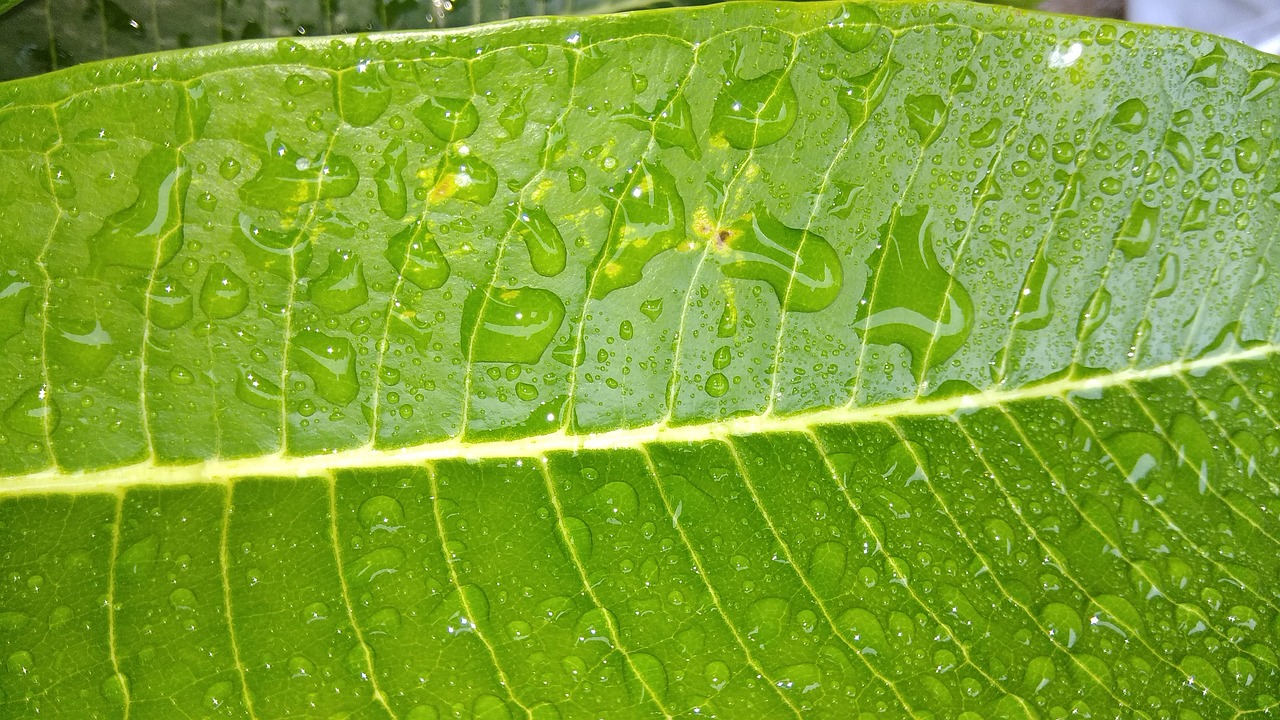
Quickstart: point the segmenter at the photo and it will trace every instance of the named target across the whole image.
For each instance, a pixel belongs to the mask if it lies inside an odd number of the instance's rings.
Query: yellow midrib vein
[[[1010,389],[992,388],[978,393],[933,400],[902,400],[876,406],[827,408],[786,416],[747,416],[680,426],[660,424],[587,434],[553,433],[516,439],[473,442],[451,439],[396,449],[379,449],[369,446],[310,456],[288,456],[282,453],[246,458],[218,460],[182,465],[161,465],[150,462],[94,471],[68,472],[47,470],[32,474],[0,478],[0,497],[22,494],[116,492],[129,486],[227,483],[243,477],[315,477],[334,470],[408,466],[448,459],[536,458],[550,453],[586,450],[633,449],[654,444],[696,443],[738,436],[773,433],[803,433],[817,426],[862,424],[909,416],[943,416],[1024,401],[1093,392],[1143,381],[1208,371],[1216,367],[1263,358],[1280,351],[1280,345],[1268,343],[1191,360],[1181,360],[1142,369],[1127,369],[1093,377],[1063,379]]]

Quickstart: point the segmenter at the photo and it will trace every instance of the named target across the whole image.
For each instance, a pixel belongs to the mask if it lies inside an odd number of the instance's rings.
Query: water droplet
[[[636,170],[635,177],[617,201],[609,237],[594,265],[599,268],[593,283],[589,282],[592,299],[602,299],[615,290],[633,285],[640,281],[645,266],[659,254],[677,247],[686,238],[685,209],[674,178],[662,165],[643,160]]]
[[[920,380],[928,368],[943,361],[960,349],[971,331],[973,322],[973,303],[967,290],[940,266],[933,248],[935,227],[930,218],[931,209],[918,209],[914,215],[905,215],[895,208],[889,221],[880,228],[881,243],[868,259],[867,264],[872,273],[881,272],[874,303],[865,302],[859,305],[855,328],[866,343],[901,345],[911,353],[913,373]],[[926,349],[933,344],[932,356],[925,358]]]
[[[438,720],[439,716],[437,710],[433,707],[425,705],[417,705],[410,710],[405,720]]]
[[[147,296],[147,311],[150,321],[158,327],[168,330],[176,329],[190,321],[193,315],[194,302],[192,293],[180,282],[166,278],[159,278],[149,286]]]
[[[828,23],[827,33],[841,48],[850,53],[857,53],[869,46],[883,26],[877,13],[871,7],[854,4],[847,4],[840,7],[840,13]]]
[[[107,368],[116,355],[116,347],[112,337],[99,320],[87,320],[67,319],[56,323],[47,339],[49,353],[52,358],[75,371],[85,378],[98,376]]]
[[[73,200],[77,191],[76,186],[72,177],[67,169],[58,165],[51,165],[48,170],[48,191],[57,198],[61,200]]]
[[[252,370],[248,370],[237,376],[236,393],[238,398],[247,404],[265,410],[279,410],[281,402],[281,392],[279,386]]]
[[[641,682],[641,695],[646,691],[652,692],[655,700],[660,703],[665,701],[667,692],[668,680],[665,667],[657,657],[649,653],[637,652],[631,654],[631,665]],[[643,702],[646,698],[642,697],[638,699]]]
[[[652,321],[656,321],[661,316],[663,308],[663,301],[660,297],[643,301],[640,306],[640,312]]]
[[[1184,172],[1188,172],[1194,167],[1194,152],[1190,142],[1183,134],[1171,129],[1166,132],[1162,147],[1172,156],[1179,167]]]
[[[365,127],[371,125],[385,112],[391,101],[391,90],[381,70],[382,63],[362,60],[352,68],[343,70],[337,73],[337,81],[334,88],[335,102],[344,120],[349,124],[356,127]]]
[[[29,651],[22,650],[18,650],[9,655],[6,664],[6,668],[10,674],[19,676],[28,674],[34,669],[34,658]]]
[[[1152,294],[1155,299],[1167,297],[1173,293],[1177,286],[1180,274],[1180,262],[1177,255],[1171,253],[1162,257],[1155,285]]]
[[[1245,94],[1246,100],[1256,100],[1274,91],[1280,83],[1280,63],[1270,63],[1265,66],[1251,72]]]
[[[236,316],[247,308],[249,300],[249,291],[248,284],[231,270],[225,263],[216,263],[210,266],[200,293],[199,304],[205,314],[214,319],[228,319]]]
[[[783,70],[776,70],[752,79],[730,78],[716,98],[709,125],[712,135],[720,135],[732,146],[739,149],[748,149],[766,146],[779,141],[790,132],[799,113],[799,101],[790,80]]]
[[[826,240],[817,234],[788,227],[771,215],[762,205],[749,216],[707,240],[717,252],[726,254],[728,259],[721,266],[722,272],[729,277],[763,281],[770,285],[785,310],[804,312],[816,312],[829,306],[835,301],[842,286],[843,270],[838,254]]]
[[[651,133],[661,148],[680,147],[690,159],[700,159],[701,153],[694,130],[692,113],[689,104],[683,95],[677,95],[672,98],[657,101],[653,112],[647,112],[637,105],[633,105],[628,111],[615,115],[614,119],[628,125]]]
[[[241,200],[251,206],[290,213],[303,204],[349,196],[356,188],[359,181],[359,172],[354,162],[345,156],[330,152],[323,152],[312,158],[303,157],[277,137],[273,130],[265,135],[266,147],[260,152],[261,166],[257,174],[238,189]]]
[[[1040,620],[1052,641],[1069,649],[1079,640],[1083,633],[1083,624],[1078,613],[1067,605],[1060,603],[1050,603],[1043,608],[1040,613]]]
[[[181,249],[183,241],[182,211],[190,176],[184,160],[175,148],[160,145],[143,156],[133,176],[138,192],[137,199],[128,207],[109,216],[100,229],[89,242],[91,262],[95,267],[118,266],[149,271],[167,264]]]
[[[219,165],[219,173],[225,180],[231,180],[238,176],[242,168],[241,163],[237,160],[231,157],[226,157]]]
[[[425,221],[419,220],[401,230],[389,240],[385,257],[403,278],[424,290],[429,290],[441,287],[449,277],[450,266],[434,237],[427,229]]]
[[[368,299],[368,292],[362,263],[353,253],[336,250],[330,254],[328,268],[309,284],[310,300],[316,305],[332,314],[344,314],[364,304]]]
[[[1210,224],[1211,202],[1206,198],[1197,197],[1191,199],[1179,225],[1180,232],[1191,232],[1206,229]]]
[[[1028,272],[1027,279],[1014,316],[1015,326],[1027,330],[1038,330],[1047,326],[1054,315],[1055,303],[1054,284],[1059,274],[1057,265],[1049,261],[1042,247],[1037,253]]]
[[[1244,138],[1235,147],[1235,157],[1237,166],[1242,174],[1251,175],[1256,172],[1262,167],[1265,157],[1263,150],[1259,143],[1254,138]]]
[[[324,602],[316,602],[308,605],[303,609],[300,615],[303,622],[307,624],[323,621],[328,619],[330,615],[330,609]]]
[[[846,569],[847,555],[847,548],[842,544],[836,542],[828,541],[819,544],[815,547],[809,559],[808,572],[811,581],[819,588],[835,591],[839,588]]]
[[[939,137],[948,117],[948,107],[943,99],[938,95],[909,95],[904,104],[909,126],[916,135],[922,147],[928,147]]]
[[[1201,422],[1187,414],[1178,414],[1173,419],[1169,430],[1170,440],[1178,454],[1178,470],[1196,481],[1200,493],[1204,494],[1213,483],[1218,471],[1218,462],[1214,452],[1214,445],[1207,435]]]
[[[169,378],[172,383],[176,385],[183,386],[192,384],[195,379],[193,373],[186,368],[180,365],[175,365],[170,369]]]
[[[365,531],[371,534],[381,532],[394,533],[404,525],[404,513],[402,505],[394,498],[384,495],[378,495],[369,498],[362,503],[358,511],[358,519]]]
[[[371,615],[367,621],[365,633],[372,636],[395,636],[400,630],[402,623],[401,613],[396,609],[391,607],[384,607]],[[363,656],[359,660],[364,661]]]
[[[1138,199],[1133,204],[1128,217],[1123,224],[1117,238],[1117,246],[1130,259],[1141,257],[1146,254],[1155,239],[1159,229],[1160,207],[1148,205]]]
[[[847,637],[851,644],[863,654],[873,655],[889,651],[889,645],[880,622],[868,611],[862,608],[852,608],[840,614],[836,621],[836,627]]]
[[[506,703],[498,697],[487,694],[481,694],[474,700],[471,717],[475,720],[511,720],[511,713]]]
[[[564,270],[567,261],[565,244],[559,231],[542,208],[530,205],[519,207],[513,207],[509,209],[508,217],[517,235],[525,242],[533,269],[541,275],[549,277],[557,275]]]
[[[406,184],[403,178],[403,172],[407,164],[407,154],[404,144],[398,140],[392,140],[382,154],[383,165],[375,172],[374,178],[379,206],[384,213],[394,221],[403,217],[407,211],[408,195]]]
[[[450,142],[467,138],[475,132],[479,124],[479,116],[476,107],[469,98],[458,98],[434,96],[429,98],[412,112],[431,133],[444,142]]]
[[[1144,101],[1138,98],[1132,98],[1121,103],[1117,108],[1111,120],[1111,125],[1130,133],[1137,133],[1147,126],[1150,115],[1150,110]]]
[[[530,402],[536,399],[539,395],[538,389],[533,385],[528,383],[520,382],[516,384],[516,393],[519,398],[526,402]]]
[[[487,294],[478,288],[471,293],[464,304],[461,330],[464,346],[472,342],[472,362],[537,363],[554,338],[564,319],[564,304],[554,292],[540,288],[521,287],[517,288],[494,288]]]
[[[287,93],[294,97],[300,97],[314,91],[318,86],[317,81],[313,78],[306,75],[296,73],[292,73],[286,77],[284,85]]]
[[[301,275],[309,265],[312,255],[312,245],[308,232],[281,232],[267,229],[256,225],[248,214],[240,213],[237,224],[231,238],[244,254],[249,266],[258,269],[265,270],[286,279],[292,279],[295,270]],[[314,231],[322,232],[319,222]]]
[[[999,138],[1002,127],[1002,121],[997,118],[992,118],[981,127],[969,135],[969,144],[975,148],[985,148],[995,144]]]
[[[290,354],[298,369],[312,379],[317,394],[327,401],[344,407],[359,395],[359,383],[356,372],[356,353],[350,341],[344,337],[333,337],[309,328],[296,333],[293,340],[293,350]]]
[[[580,561],[584,561],[590,557],[593,549],[593,537],[589,526],[581,519],[571,516],[565,516],[562,525],[565,537],[573,553]]]
[[[127,694],[127,680],[122,674],[112,673],[101,681],[98,688],[100,696],[111,706],[120,708],[125,706]]]
[[[287,662],[287,670],[291,678],[307,678],[316,676],[316,669],[314,663],[308,658],[302,655],[293,655]]]
[[[784,667],[775,682],[781,689],[798,691],[802,694],[817,690],[821,685],[821,671],[816,665],[809,663],[804,663]]]
[[[0,345],[23,331],[28,307],[35,294],[34,288],[15,271],[0,272]]]
[[[406,555],[401,548],[393,546],[384,546],[368,552],[350,564],[347,575],[355,582],[362,583],[369,583],[381,576],[395,574],[404,563]]]
[[[210,685],[206,690],[203,699],[203,703],[206,708],[213,709],[218,709],[230,703],[235,696],[235,685],[229,681],[220,681]]]
[[[445,158],[442,171],[431,192],[433,199],[451,198],[482,205],[489,203],[496,193],[498,180],[496,172],[492,166],[475,156],[454,151],[450,151]]]
[[[184,588],[176,588],[169,594],[168,601],[171,607],[176,610],[183,611],[187,611],[194,610],[196,606],[196,596],[191,590]]]
[[[526,640],[532,635],[532,627],[526,622],[518,620],[513,620],[506,625],[506,632],[509,639],[515,641],[521,641]]]
[[[724,396],[729,391],[729,382],[726,376],[721,373],[717,372],[710,374],[705,382],[704,389],[706,393],[712,397],[717,398]]]
[[[1188,80],[1210,88],[1219,87],[1222,67],[1228,59],[1220,44],[1215,43],[1214,48],[1210,51],[1196,60],[1187,76]]]
[[[1090,337],[1105,321],[1109,315],[1112,299],[1111,293],[1104,287],[1099,287],[1092,295],[1078,319],[1077,328],[1077,338],[1081,342]]]

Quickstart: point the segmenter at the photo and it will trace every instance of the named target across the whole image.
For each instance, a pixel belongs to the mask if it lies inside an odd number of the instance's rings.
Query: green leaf
[[[1275,59],[1217,38],[960,4],[731,5],[590,19],[547,19],[454,32],[257,42],[115,61],[0,85],[0,708],[0,717],[125,718],[730,716],[735,717],[1218,717],[1275,712],[1280,666],[1278,255]]]

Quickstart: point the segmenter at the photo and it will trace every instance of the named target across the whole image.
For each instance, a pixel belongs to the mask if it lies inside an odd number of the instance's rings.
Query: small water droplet
[[[378,495],[369,498],[362,503],[358,511],[358,518],[365,531],[371,534],[378,532],[394,533],[404,525],[404,513],[402,505],[394,498],[384,495]]]

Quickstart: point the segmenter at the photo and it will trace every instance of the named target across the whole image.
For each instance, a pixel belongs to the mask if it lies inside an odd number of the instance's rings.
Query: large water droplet
[[[46,436],[46,431],[51,434],[57,426],[60,419],[60,414],[57,406],[48,395],[46,386],[35,386],[22,393],[6,410],[4,416],[5,424],[12,429],[30,436],[41,437]]]
[[[1222,68],[1228,58],[1221,45],[1215,43],[1213,49],[1196,60],[1187,75],[1189,81],[1198,83],[1209,88],[1214,88],[1220,85]]]
[[[1042,247],[1037,253],[1029,270],[1023,291],[1014,314],[1014,322],[1018,328],[1028,330],[1038,330],[1047,326],[1052,318],[1055,307],[1054,284],[1059,274],[1057,265],[1050,262]]]
[[[66,319],[56,323],[48,335],[47,342],[49,355],[60,363],[79,373],[83,377],[94,377],[101,374],[109,365],[117,352],[113,338],[99,320]]]
[[[479,125],[479,117],[476,107],[469,98],[459,98],[432,96],[412,112],[431,133],[444,142],[449,142],[466,138],[473,134]]]
[[[1111,125],[1130,133],[1136,133],[1145,128],[1150,116],[1150,110],[1144,101],[1139,98],[1132,98],[1121,103],[1116,109],[1111,121]]]
[[[1280,63],[1270,63],[1265,66],[1251,72],[1245,94],[1246,100],[1256,100],[1274,91],[1280,83]]]
[[[135,202],[128,207],[111,215],[89,242],[91,261],[95,266],[112,265],[150,271],[154,267],[163,267],[177,254],[183,243],[182,211],[189,182],[189,173],[183,160],[175,148],[160,146],[147,153],[140,162],[134,176],[139,193]]]
[[[631,183],[617,200],[610,234],[595,263],[597,270],[591,292],[592,299],[602,299],[615,290],[636,284],[641,279],[645,266],[659,254],[677,247],[686,237],[685,208],[674,178],[662,165],[642,160]]]
[[[77,189],[74,181],[70,173],[66,168],[59,165],[50,165],[48,169],[47,190],[59,200],[69,200],[74,199]]]
[[[236,390],[237,397],[247,404],[265,410],[279,410],[281,401],[281,392],[278,385],[251,369],[240,374],[237,379]]]
[[[949,109],[945,101],[939,95],[909,95],[903,105],[907,115],[908,125],[916,135],[922,147],[927,147],[937,139],[946,123]]]
[[[668,684],[668,677],[663,663],[655,656],[648,653],[639,652],[630,654],[631,665],[641,682],[641,694],[647,691],[652,693],[658,703],[665,702]],[[643,702],[646,698],[641,697],[639,701]]]
[[[962,346],[973,328],[973,305],[968,291],[939,264],[934,249],[934,224],[929,217],[931,210],[919,208],[915,214],[906,215],[896,208],[890,219],[880,230],[882,241],[866,262],[873,276],[880,272],[873,305],[870,301],[859,304],[854,326],[866,343],[903,345],[911,354],[913,371],[919,380],[928,368],[948,358]],[[931,343],[934,347],[929,358],[924,357]]]
[[[1040,621],[1047,631],[1051,639],[1058,644],[1070,649],[1079,640],[1083,632],[1083,623],[1078,613],[1070,607],[1061,603],[1050,603],[1043,608],[1040,613]]]
[[[265,135],[266,145],[265,151],[259,153],[262,165],[255,177],[243,184],[238,191],[240,198],[249,205],[285,212],[292,212],[305,203],[348,196],[357,188],[359,173],[355,163],[343,155],[323,152],[311,158],[304,157],[278,138],[273,130]]]
[[[783,309],[804,312],[814,312],[824,309],[834,302],[842,286],[843,270],[838,254],[826,240],[817,234],[788,227],[772,215],[762,206],[727,230],[713,235],[708,241],[717,252],[726,254],[727,260],[721,266],[722,272],[729,277],[764,281],[770,285]]]
[[[232,234],[232,239],[245,255],[247,260],[252,267],[270,272],[287,279],[292,279],[295,272],[300,275],[305,272],[310,263],[313,254],[310,236],[302,232],[283,232],[267,229],[255,224],[248,214],[240,213],[237,225]]]
[[[362,503],[357,514],[361,525],[367,533],[385,532],[394,533],[404,525],[404,510],[399,501],[394,498],[384,495],[378,495],[369,498]]]
[[[564,319],[564,304],[556,294],[548,290],[529,287],[494,288],[487,294],[478,288],[470,294],[464,304],[461,329],[464,346],[474,337],[472,348],[472,362],[537,363],[554,338]]]
[[[294,336],[291,357],[295,359],[297,368],[312,379],[317,394],[329,402],[342,406],[347,405],[359,395],[359,384],[356,372],[356,353],[350,341],[343,337],[333,337],[309,328],[301,331]]]
[[[349,124],[356,127],[364,127],[372,124],[385,112],[391,101],[391,89],[382,72],[382,63],[362,60],[352,68],[338,72],[334,86],[335,102],[344,120]]]
[[[559,231],[542,208],[530,205],[509,208],[509,219],[513,224],[515,231],[525,242],[533,269],[542,276],[557,276],[566,266],[567,257],[565,244]]]
[[[683,95],[677,95],[673,98],[657,101],[653,112],[646,112],[638,105],[634,105],[627,111],[614,116],[614,119],[636,128],[652,133],[654,138],[662,148],[678,147],[684,150],[688,157],[695,160],[701,158],[701,153],[694,130],[692,114],[689,104]]]
[[[1126,256],[1131,259],[1140,257],[1146,254],[1158,234],[1160,211],[1160,207],[1148,205],[1139,199],[1134,202],[1129,215],[1121,227],[1117,240],[1117,245]]]
[[[427,229],[426,221],[419,220],[401,230],[390,238],[386,252],[384,256],[404,279],[424,290],[429,290],[441,287],[449,277],[450,266],[434,237]]]
[[[236,316],[247,308],[249,300],[249,288],[247,283],[241,278],[225,263],[215,263],[209,267],[204,283],[201,289],[199,302],[201,309],[212,319],[228,319]]]
[[[1194,166],[1194,151],[1189,140],[1183,134],[1171,129],[1166,132],[1163,143],[1163,147],[1174,159],[1179,168],[1185,172],[1189,172]]]
[[[1218,461],[1215,454],[1214,445],[1206,433],[1202,423],[1192,416],[1185,414],[1178,414],[1173,419],[1169,429],[1170,440],[1178,455],[1178,463],[1179,471],[1193,479],[1197,484],[1198,491],[1203,495],[1213,483],[1218,471]]]
[[[752,79],[730,78],[716,98],[710,121],[711,135],[720,135],[732,146],[739,149],[748,149],[766,146],[779,141],[790,132],[799,113],[799,102],[790,80],[783,70],[776,70]]]
[[[0,345],[22,332],[30,302],[36,293],[31,284],[15,271],[0,272]]]
[[[489,203],[496,193],[498,180],[496,172],[492,166],[475,156],[457,151],[450,151],[446,156],[441,173],[438,177],[431,192],[432,198],[438,200],[448,198],[452,198],[482,205]]]
[[[852,645],[862,653],[868,655],[876,655],[887,652],[890,648],[882,626],[873,614],[862,608],[852,608],[843,612],[836,620],[836,628],[842,632]]]
[[[1180,261],[1177,255],[1171,253],[1164,256],[1161,261],[1155,285],[1152,294],[1153,298],[1162,298],[1167,297],[1173,293],[1177,286],[1180,274]]]
[[[193,294],[180,282],[167,278],[159,278],[148,287],[146,300],[148,316],[153,324],[163,329],[172,330],[182,326],[193,318],[194,308]]]
[[[851,129],[859,129],[863,127],[873,111],[878,107],[885,96],[891,80],[901,68],[900,64],[890,58],[885,57],[876,68],[847,81],[836,96],[837,103],[847,114]],[[998,130],[999,123],[995,125]]]
[[[324,273],[309,284],[311,302],[332,314],[343,314],[363,305],[369,298],[362,262],[352,253],[336,250],[330,254],[329,264]]]
[[[407,154],[404,144],[398,140],[392,140],[382,154],[383,164],[375,173],[375,182],[378,203],[383,212],[394,221],[404,216],[407,211],[408,196],[406,184],[403,178],[403,172],[407,164]]]
[[[868,47],[882,27],[881,21],[876,11],[867,6],[855,4],[847,4],[840,7],[839,14],[828,22],[828,34],[841,48],[850,53],[856,53]]]
[[[1112,301],[1112,294],[1104,287],[1099,287],[1092,295],[1078,319],[1077,326],[1077,338],[1081,342],[1090,337],[1105,321],[1109,315]]]

